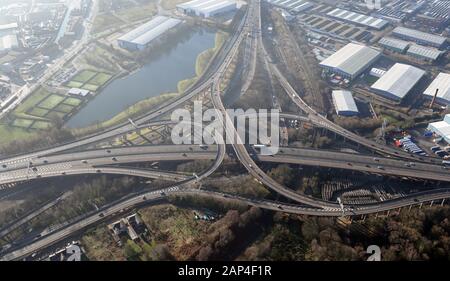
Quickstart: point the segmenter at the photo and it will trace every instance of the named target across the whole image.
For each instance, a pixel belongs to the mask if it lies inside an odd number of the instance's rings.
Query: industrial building
[[[392,67],[371,86],[371,89],[377,94],[384,97],[398,102],[402,100],[422,78],[425,74],[425,71],[415,67],[405,64],[397,63]]]
[[[427,45],[435,47],[440,48],[444,46],[446,42],[446,38],[441,36],[415,30],[403,27],[396,27],[392,32],[392,34],[400,38],[416,42],[420,44]]]
[[[439,73],[438,75],[424,92],[424,96],[429,99],[432,100],[436,93],[436,90],[438,90],[438,93],[435,100],[436,103],[446,106],[450,104],[450,74],[446,73]]]
[[[194,0],[189,2],[184,3],[176,5],[177,11],[178,11],[187,15],[197,16],[206,18],[220,14],[233,11],[237,9],[237,2],[232,0]]]
[[[387,26],[389,22],[383,19],[377,18],[354,12],[338,8],[337,8],[327,13],[327,16],[341,20],[360,25],[375,29],[380,30]]]
[[[315,6],[314,5],[314,4],[310,2],[302,0],[265,0],[269,3],[276,6],[280,7],[289,11],[298,13],[301,12],[305,11]]]
[[[450,114],[446,114],[443,121],[434,122],[429,124],[428,126],[428,130],[443,138],[447,143],[450,143]]]
[[[18,42],[17,35],[13,34],[9,34],[9,35],[0,36],[0,53],[6,51],[16,48],[19,46]]]
[[[378,44],[386,49],[396,52],[400,53],[404,53],[409,46],[410,44],[409,42],[393,38],[389,37],[384,37],[379,40]]]
[[[80,97],[88,97],[86,96],[90,95],[90,91],[84,89],[76,88],[71,88],[68,92],[69,95]]]
[[[350,91],[340,90],[336,90],[332,92],[332,100],[335,107],[336,112],[338,115],[347,116],[353,116],[358,114],[359,112],[354,99],[351,92]]]
[[[367,46],[353,43],[350,43],[345,46],[329,57],[321,62],[320,66],[329,72],[341,75],[346,78],[350,79],[354,79],[368,68],[380,57],[381,53],[378,51]]]
[[[176,26],[182,22],[181,20],[163,16],[157,16],[157,17],[122,36],[118,39],[118,43],[120,47],[133,51],[143,50],[154,40],[170,29]]]
[[[406,54],[420,60],[432,62],[436,61],[439,57],[445,53],[444,51],[441,51],[435,48],[427,47],[413,44],[409,47]]]

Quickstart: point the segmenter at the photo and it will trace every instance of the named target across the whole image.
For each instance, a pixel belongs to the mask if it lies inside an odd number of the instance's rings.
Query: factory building
[[[444,37],[415,30],[403,27],[396,27],[392,32],[392,34],[400,38],[416,42],[417,43],[421,44],[435,47],[440,48],[444,46],[446,42],[446,38]]]
[[[163,16],[157,16],[157,17],[133,30],[120,37],[118,41],[119,46],[125,49],[132,51],[137,51],[145,49],[151,42],[157,38],[170,29],[176,26],[182,22],[181,20]]]
[[[338,19],[344,21],[363,26],[378,30],[385,28],[389,23],[389,22],[383,19],[378,18],[342,9],[337,8],[327,13],[327,16]]]
[[[314,5],[314,4],[310,2],[302,0],[265,0],[269,3],[275,6],[277,6],[287,10],[291,12],[298,13],[305,11],[315,6]]]
[[[237,9],[237,2],[232,0],[195,0],[188,2],[176,5],[176,10],[187,15],[202,17],[206,18],[214,16],[220,14],[233,11]]]
[[[442,51],[441,51],[435,48],[427,47],[413,44],[409,47],[406,54],[420,60],[432,62],[436,61],[436,60],[446,52]]]
[[[337,114],[343,116],[353,116],[358,114],[359,112],[354,99],[351,92],[350,91],[340,90],[336,90],[332,92],[332,100]]]
[[[320,66],[325,69],[325,71],[340,75],[348,79],[352,80],[358,76],[367,69],[380,57],[381,53],[378,51],[367,46],[353,43],[350,43],[345,46],[332,55],[321,62]]]
[[[9,34],[9,35],[0,36],[0,53],[6,51],[16,48],[19,46],[18,42],[17,35],[13,34]]]
[[[409,46],[410,44],[409,42],[393,38],[389,37],[384,37],[379,40],[378,44],[384,48],[389,50],[392,51],[400,53],[404,53]]]
[[[429,123],[428,128],[428,130],[443,138],[447,143],[450,143],[450,114],[446,114],[443,120],[444,121],[432,122],[434,123]]]
[[[405,64],[397,63],[392,67],[371,86],[371,89],[377,94],[386,98],[399,102],[407,95],[422,78],[425,74],[425,71],[415,67]]]
[[[436,103],[446,106],[450,104],[450,74],[446,73],[439,73],[438,75],[424,92],[424,96],[428,99],[432,100],[436,94],[436,90],[438,89],[438,93],[435,100]]]

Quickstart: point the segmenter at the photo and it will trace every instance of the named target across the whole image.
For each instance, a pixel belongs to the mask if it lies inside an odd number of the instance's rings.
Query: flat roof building
[[[386,49],[400,53],[404,53],[411,43],[401,40],[390,37],[384,37],[379,40],[378,44]]]
[[[142,50],[144,49],[154,40],[170,29],[176,26],[182,22],[181,20],[163,16],[157,16],[150,21],[129,32],[122,36],[118,39],[118,43],[120,47],[133,51]]]
[[[425,74],[424,70],[405,64],[397,63],[392,67],[371,86],[371,89],[377,94],[389,99],[396,101],[401,101],[422,78]]]
[[[358,114],[359,112],[354,99],[351,92],[350,91],[340,90],[336,90],[332,92],[332,100],[335,107],[336,112],[338,115],[347,116],[353,116]]]
[[[13,34],[8,34],[10,35],[0,36],[0,52],[7,51],[18,47],[19,46],[18,42],[17,35]]]
[[[405,38],[403,39],[414,41],[418,43],[435,47],[439,48],[443,46],[446,42],[447,39],[445,37],[424,32],[415,30],[413,29],[402,27],[396,27],[392,32],[392,34],[400,38]]]
[[[90,91],[78,88],[71,88],[68,92],[69,96],[70,95],[81,97],[85,97],[89,95],[90,93]]]
[[[315,6],[314,5],[314,4],[310,2],[303,0],[265,0],[269,3],[274,5],[285,9],[292,12],[297,12],[297,13],[308,10],[309,9]]]
[[[183,13],[187,15],[193,15],[206,18],[217,15],[223,13],[233,11],[237,9],[237,2],[233,0],[195,0],[180,4],[179,3],[176,7],[178,11]]]
[[[320,66],[328,71],[341,75],[349,79],[354,79],[363,72],[369,67],[380,57],[381,53],[378,51],[367,46],[353,43],[350,43],[345,46],[332,55],[321,62]]]
[[[433,122],[434,123],[429,123],[428,128],[430,131],[441,137],[448,143],[450,143],[450,114],[446,114],[443,121]]]
[[[445,53],[444,51],[441,51],[435,48],[427,47],[413,44],[409,47],[407,51],[407,55],[409,55],[413,57],[418,59],[432,62],[436,61],[439,57]]]
[[[380,30],[387,26],[389,22],[383,19],[378,18],[346,10],[337,8],[327,13],[327,16],[335,18],[341,20],[360,25],[375,29]]]
[[[435,101],[440,104],[446,106],[450,104],[450,74],[448,73],[439,73],[438,75],[429,86],[423,93],[426,98],[431,99],[435,96],[437,88],[439,90]]]

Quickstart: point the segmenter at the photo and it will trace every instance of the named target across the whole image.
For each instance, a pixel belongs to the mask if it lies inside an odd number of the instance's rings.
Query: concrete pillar
[[[422,208],[423,204],[424,203],[420,203],[419,208],[420,210]]]
[[[410,204],[408,212],[409,211],[410,212],[412,208],[412,204],[411,206]]]
[[[430,204],[430,207],[432,207],[434,202],[433,199]]]
[[[375,215],[376,220],[378,217],[378,211]]]
[[[445,197],[443,200],[442,198],[442,201],[440,205],[443,206],[445,201]]]
[[[391,215],[390,214],[390,210],[387,211],[387,216]]]

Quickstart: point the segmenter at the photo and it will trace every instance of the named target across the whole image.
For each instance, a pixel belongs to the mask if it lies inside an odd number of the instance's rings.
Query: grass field
[[[59,104],[58,106],[53,109],[59,111],[66,113],[70,113],[73,109],[73,106],[72,106],[65,104]]]
[[[97,74],[97,72],[89,70],[84,70],[80,72],[72,78],[72,81],[84,83],[88,82],[91,79]]]
[[[51,123],[42,121],[35,121],[31,127],[33,129],[37,129],[42,130],[47,129],[50,125],[51,127]]]
[[[122,20],[115,16],[109,13],[106,14],[104,14],[96,16],[93,24],[92,31],[95,35],[95,33],[99,33],[108,29],[119,26],[125,23]]]
[[[19,116],[23,115],[28,116],[27,112],[28,112],[34,108],[40,102],[51,94],[51,93],[46,90],[43,88],[39,88],[38,90],[26,98],[24,102],[19,105],[14,111],[14,115]],[[33,116],[30,115],[31,119]]]
[[[89,81],[89,84],[97,85],[98,86],[102,86],[108,82],[112,77],[112,75],[105,73],[99,73]]]
[[[73,81],[71,81],[67,83],[66,86],[70,88],[78,88],[82,87],[84,83]]]
[[[150,3],[148,4],[140,5],[137,7],[133,7],[125,9],[121,11],[117,12],[117,16],[129,22],[134,22],[146,19],[150,19],[152,17],[156,14],[157,8],[156,3]]]
[[[49,110],[53,109],[60,103],[64,100],[65,100],[65,97],[57,94],[52,94],[50,95],[38,104],[38,106]]]
[[[18,118],[14,120],[13,125],[17,127],[25,128],[29,128],[33,123],[35,121],[28,119],[26,119]]]
[[[41,117],[45,117],[48,114],[49,110],[41,108],[33,108],[28,114],[35,116]]]
[[[71,97],[70,97],[68,98],[64,101],[64,105],[65,104],[73,106],[77,106],[81,104],[82,102],[83,101],[77,98]]]
[[[35,134],[34,132],[30,132],[22,128],[10,126],[11,125],[2,124],[4,125],[0,125],[0,144],[2,145],[6,145],[10,143],[15,140],[23,140],[32,138]]]
[[[94,92],[98,90],[99,86],[91,84],[86,84],[81,87],[81,88],[89,91]]]
[[[74,88],[79,88],[87,90],[92,92],[96,92],[99,88],[106,84],[113,76],[113,75],[107,73],[94,71],[95,70],[83,70],[76,74],[74,78],[66,84],[67,87]]]

